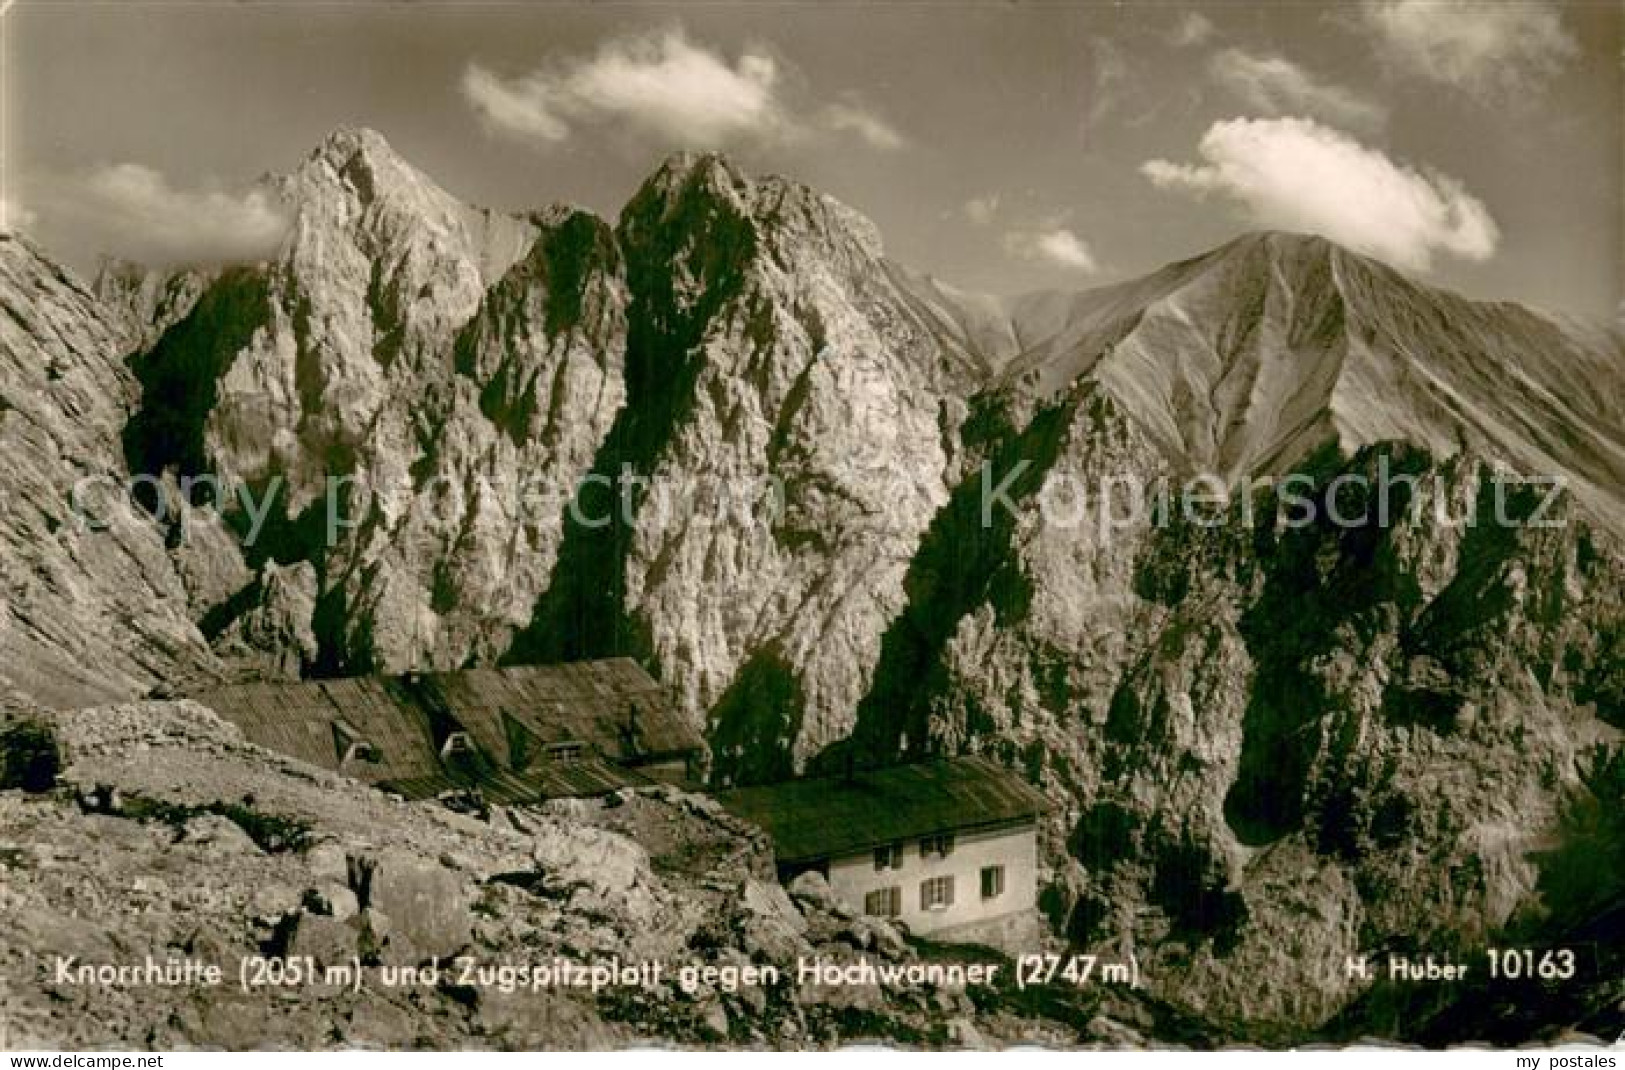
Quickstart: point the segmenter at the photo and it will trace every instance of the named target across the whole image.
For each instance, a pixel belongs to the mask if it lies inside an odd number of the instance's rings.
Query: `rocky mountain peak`
[[[702,183],[719,192],[749,185],[749,177],[723,153],[683,150],[669,154],[645,182],[642,189],[668,193],[692,182]]]
[[[415,170],[400,157],[382,134],[369,128],[344,126],[333,130],[307,157],[301,170],[307,170],[313,167],[324,167],[340,174],[365,174],[372,176]]]
[[[296,216],[290,256],[302,273],[320,273],[330,266],[335,248],[355,244],[363,258],[388,264],[421,257],[473,263],[479,286],[490,286],[522,255],[536,236],[535,226],[515,216],[466,204],[400,156],[381,133],[364,127],[342,127],[330,133],[293,173],[275,182]]]
[[[671,155],[645,182],[623,212],[622,221],[669,217],[686,212],[719,209],[748,220],[762,239],[786,248],[795,244],[802,256],[811,249],[835,252],[853,265],[881,258],[885,252],[878,228],[863,214],[832,197],[799,182],[777,175],[751,176],[723,154],[682,152]]]
[[[334,131],[280,184],[284,195],[303,215],[332,202],[348,202],[359,208],[388,205],[417,210],[428,216],[443,213],[457,202],[431,179],[400,157],[382,135],[370,129],[344,127]]]
[[[1241,252],[1257,252],[1276,257],[1289,257],[1310,255],[1323,256],[1350,253],[1345,247],[1320,234],[1270,228],[1265,228],[1244,233],[1218,247],[1208,255],[1216,256]]]
[[[1277,230],[1259,230],[1245,233],[1204,254],[1182,263],[1198,269],[1203,275],[1221,275],[1228,281],[1247,275],[1295,288],[1328,276],[1335,267],[1343,267],[1360,258],[1345,248],[1320,235]]]
[[[1330,442],[1347,453],[1384,441],[1409,442],[1443,458],[1468,445],[1531,473],[1565,472],[1577,494],[1601,520],[1625,527],[1625,508],[1616,489],[1625,477],[1625,447],[1613,398],[1625,395],[1620,366],[1607,345],[1600,346],[1521,306],[1472,300],[1441,290],[1317,235],[1260,230],[1135,280],[1073,295],[1043,294],[1011,301],[1013,332],[1024,348],[1001,375],[1011,390],[1031,398],[1053,397],[1083,377],[1100,381],[1172,460],[1231,479],[1285,471]]]

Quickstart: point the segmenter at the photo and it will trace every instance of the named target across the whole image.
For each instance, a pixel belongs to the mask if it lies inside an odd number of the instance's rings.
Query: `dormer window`
[[[340,766],[355,762],[365,762],[376,764],[381,761],[381,755],[377,747],[365,739],[359,729],[346,720],[340,719],[332,722],[331,727],[335,753]]]
[[[474,754],[474,747],[472,741],[467,733],[462,731],[455,731],[448,734],[441,748],[440,754],[443,759],[450,759],[456,757],[466,757]]]
[[[564,741],[547,745],[546,751],[548,758],[553,761],[560,762],[568,762],[580,759],[585,754],[585,744],[579,741]]]
[[[512,771],[519,772],[529,767],[542,749],[533,732],[504,709],[501,716],[509,751],[509,764]]]

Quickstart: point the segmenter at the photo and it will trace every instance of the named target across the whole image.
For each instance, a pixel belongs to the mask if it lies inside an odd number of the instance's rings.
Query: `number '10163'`
[[[1569,949],[1555,949],[1539,952],[1532,949],[1505,949],[1489,948],[1487,952],[1490,977],[1494,979],[1516,980],[1521,979],[1566,980],[1575,976],[1575,953]]]

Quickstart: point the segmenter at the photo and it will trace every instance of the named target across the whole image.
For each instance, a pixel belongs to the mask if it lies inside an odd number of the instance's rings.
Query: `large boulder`
[[[780,885],[754,879],[746,879],[741,893],[740,945],[749,954],[777,962],[792,960],[805,945],[804,935],[807,930],[807,921]]]
[[[572,908],[610,913],[624,918],[632,932],[654,928],[661,914],[661,904],[654,892],[655,883],[646,850],[630,838],[595,827],[557,824],[538,831],[533,845],[533,859],[548,885],[566,891]]]
[[[808,871],[798,875],[789,883],[788,890],[791,897],[805,906],[849,918],[855,912],[835,892],[823,874],[815,871]]]
[[[413,948],[425,955],[450,956],[468,944],[471,936],[470,910],[473,895],[461,876],[434,861],[426,860],[404,850],[388,848],[376,857],[369,885],[368,905],[381,912],[391,920],[393,932],[405,938]]]

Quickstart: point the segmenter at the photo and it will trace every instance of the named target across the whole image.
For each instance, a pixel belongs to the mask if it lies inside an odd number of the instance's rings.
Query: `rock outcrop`
[[[69,762],[55,791],[0,791],[0,899],[9,929],[0,954],[8,1043],[21,1048],[431,1049],[606,1049],[642,1044],[803,1048],[869,1040],[924,1047],[1086,1043],[1099,1035],[1137,1036],[1123,1021],[1147,1013],[1129,996],[1060,993],[1045,1011],[1024,1010],[1012,984],[987,989],[974,1003],[963,986],[878,984],[845,989],[803,983],[796,961],[921,963],[923,953],[897,940],[880,947],[857,919],[795,904],[773,883],[766,841],[706,800],[666,789],[494,814],[488,823],[432,805],[408,803],[251,746],[229,725],[190,703],[149,703],[84,710],[54,720]],[[608,964],[662,963],[662,977],[634,984],[531,983],[529,969]],[[148,962],[192,964],[184,980],[94,973],[106,969],[144,970]],[[768,968],[780,973],[775,983],[740,981]],[[212,984],[201,968],[223,971]]]
[[[188,597],[165,548],[169,529],[153,522],[131,495],[121,436],[140,399],[138,385],[123,364],[119,328],[91,291],[20,236],[0,233],[0,453],[6,464],[0,479],[0,688],[15,688],[48,705],[69,705],[141,694],[157,683],[211,671],[213,659],[189,612]]]

